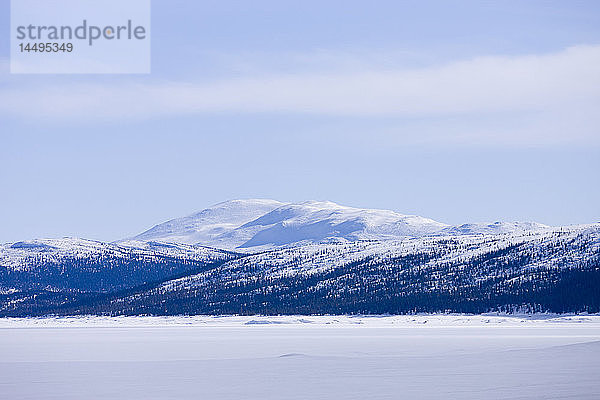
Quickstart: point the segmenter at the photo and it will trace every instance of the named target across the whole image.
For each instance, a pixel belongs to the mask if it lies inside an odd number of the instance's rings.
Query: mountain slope
[[[283,203],[275,200],[251,199],[223,202],[186,217],[174,219],[158,225],[133,238],[139,241],[156,241],[191,244],[196,244],[225,249],[238,249],[246,251],[258,251],[276,247],[314,243],[366,240],[395,240],[407,237],[420,237],[436,235],[477,235],[500,234],[544,230],[550,227],[533,222],[498,222],[490,224],[481,223],[451,226],[424,217],[402,214],[388,210],[364,209],[344,206],[328,201],[309,201],[298,203]]]
[[[0,245],[0,316],[99,313],[117,314],[242,313],[400,313],[422,311],[480,312],[489,310],[572,311],[600,312],[600,224],[556,228],[530,222],[447,225],[422,217],[405,215],[390,211],[346,207],[330,202],[283,203],[271,200],[235,200],[221,203],[195,214],[158,225],[133,239],[110,243],[73,238],[33,240]]]
[[[212,268],[239,255],[221,250],[197,246],[168,244],[153,242],[129,242],[118,245],[74,238],[44,239],[0,245],[0,315],[33,315],[61,305],[97,301],[98,298],[132,288],[150,284]]]
[[[330,239],[340,239],[352,241],[363,239],[374,239],[399,238],[405,236],[421,236],[437,232],[448,226],[423,217],[403,215],[392,211],[384,210],[363,209],[341,206],[332,202],[309,201],[301,203],[282,206],[239,228],[241,230],[259,226],[262,228],[249,240],[239,247],[244,248],[268,245],[280,246],[304,241],[319,242]]]
[[[408,238],[398,241],[363,241],[328,244],[314,244],[276,249],[232,259],[213,268],[167,281],[150,289],[146,288],[124,296],[84,307],[66,308],[64,313],[155,314],[316,314],[444,312],[526,311],[531,312],[600,312],[600,225],[593,225],[513,234]]]
[[[220,242],[219,237],[227,234],[239,227],[285,204],[279,201],[263,199],[249,199],[247,200],[233,200],[219,203],[201,211],[185,217],[174,219],[158,225],[134,237],[133,240],[146,241],[158,241],[191,244],[199,244],[212,245]],[[232,247],[225,243],[222,247]]]
[[[0,316],[26,316],[52,314],[126,314],[319,313],[399,313],[426,311],[482,312],[492,310],[512,311],[519,310],[565,312],[600,312],[600,224],[513,232],[508,234],[443,235],[387,240],[363,240],[300,244],[245,254],[192,245],[131,241],[112,244],[76,239],[51,239],[12,243],[0,245]],[[285,214],[284,221],[293,220],[295,215]],[[259,224],[281,221],[279,217]]]
[[[329,240],[394,239],[408,236],[415,237],[437,233],[449,226],[426,218],[400,214],[393,211],[364,209],[342,206],[332,202],[322,201],[310,201],[299,203],[284,203],[272,200],[234,200],[221,203],[189,216],[167,221],[133,238],[142,242],[148,240],[178,243],[197,244],[226,249],[282,246],[306,242],[316,243]]]

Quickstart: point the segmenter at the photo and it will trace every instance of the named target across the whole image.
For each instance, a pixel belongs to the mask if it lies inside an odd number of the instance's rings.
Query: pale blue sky
[[[234,198],[263,197],[289,201],[326,199],[353,206],[383,208],[430,217],[446,223],[505,220],[532,220],[555,225],[600,221],[600,116],[600,2],[532,1],[473,2],[331,1],[152,1],[152,75],[17,76],[8,74],[9,34],[9,1],[0,1],[0,242],[42,237],[78,236],[109,241],[135,234],[159,222],[196,211],[216,202]]]

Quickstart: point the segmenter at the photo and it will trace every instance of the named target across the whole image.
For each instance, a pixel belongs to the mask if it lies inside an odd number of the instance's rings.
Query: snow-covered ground
[[[418,315],[378,317],[322,316],[240,317],[87,317],[32,319],[0,319],[0,398],[15,399],[356,399],[444,398],[470,399],[597,398],[600,388],[600,315],[569,316]]]

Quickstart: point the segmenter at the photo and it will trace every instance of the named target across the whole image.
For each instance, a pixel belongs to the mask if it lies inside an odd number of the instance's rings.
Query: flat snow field
[[[295,316],[275,317],[82,317],[49,319],[0,319],[0,399],[337,399],[600,399],[600,316],[499,316],[419,315],[382,317]]]

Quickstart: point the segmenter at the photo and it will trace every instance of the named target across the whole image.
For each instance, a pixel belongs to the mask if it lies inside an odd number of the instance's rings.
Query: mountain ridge
[[[176,218],[154,226],[130,239],[145,241],[151,240],[187,244],[195,244],[226,249],[260,249],[291,245],[295,243],[316,243],[331,241],[382,240],[439,235],[495,234],[545,229],[551,227],[535,222],[514,222],[472,223],[453,226],[420,216],[403,214],[389,210],[359,208],[340,205],[330,201],[320,201],[312,200],[295,203],[266,199],[237,199],[219,203],[185,217]]]
[[[527,310],[531,312],[600,312],[600,224],[578,226],[499,234],[431,236],[393,240],[372,240],[288,245],[257,252],[233,252],[195,245],[131,241],[114,244],[72,238],[31,240],[0,245],[0,316],[73,315],[101,314],[106,315],[241,314],[314,314],[448,312],[478,313],[492,311],[511,312]]]

